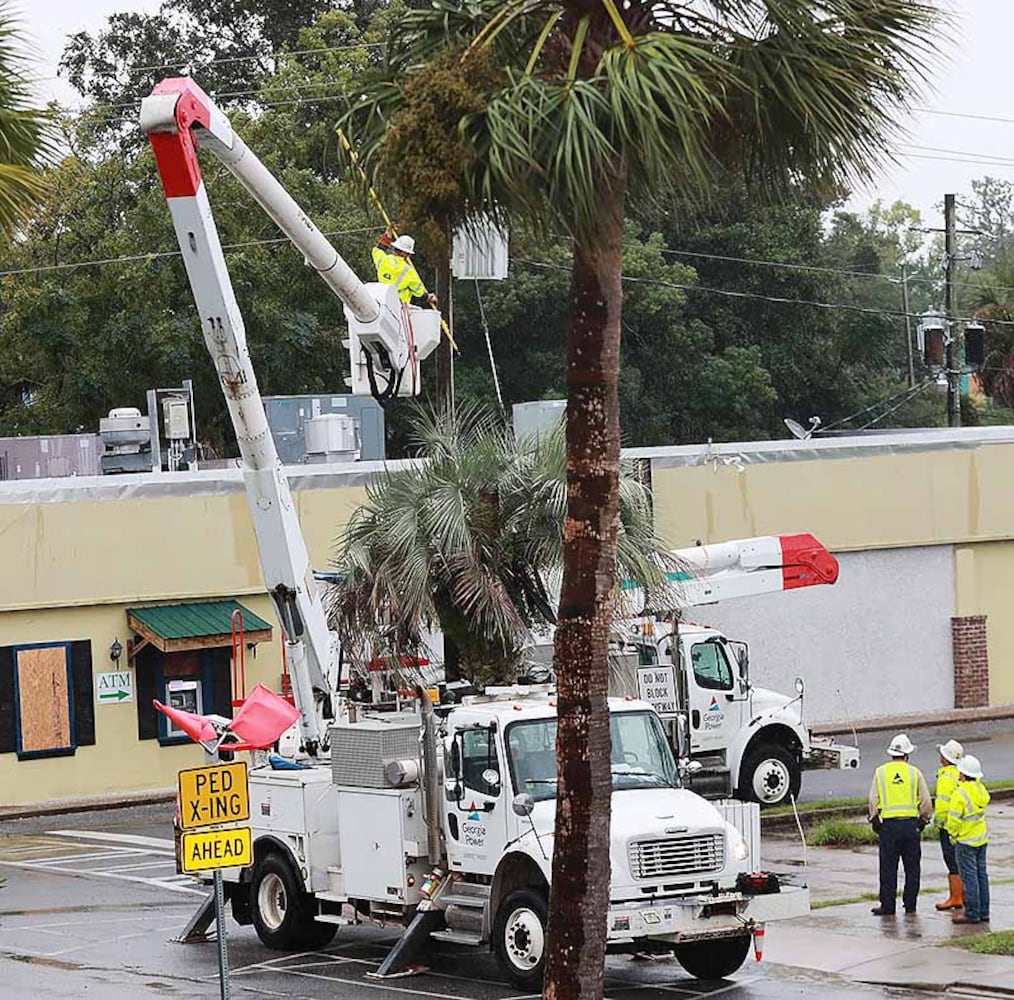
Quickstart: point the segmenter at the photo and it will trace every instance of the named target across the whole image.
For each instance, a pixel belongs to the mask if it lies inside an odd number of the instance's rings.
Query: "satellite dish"
[[[796,421],[791,418],[784,418],[783,423],[794,437],[801,440],[809,440],[816,430],[820,427],[822,422],[819,416],[812,416],[809,420],[810,427],[805,429]]]

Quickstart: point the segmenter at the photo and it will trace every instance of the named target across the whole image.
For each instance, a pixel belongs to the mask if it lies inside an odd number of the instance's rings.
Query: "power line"
[[[0,278],[28,274],[71,270],[84,267],[152,260],[170,257],[181,256],[181,250],[169,250],[167,251],[153,251],[144,253],[28,267],[0,271]],[[287,236],[277,238],[261,239],[222,245],[223,251],[230,251],[257,246],[274,245],[290,242]],[[379,231],[377,226],[322,233],[326,238]]]
[[[767,295],[760,293],[718,288],[694,284],[671,282],[660,279],[621,275],[621,280],[626,282],[643,283],[690,292],[701,292],[726,297],[768,302],[778,304],[799,305],[833,311],[846,311],[861,314],[902,318],[922,319],[922,315],[898,310],[890,310],[855,305],[847,303],[828,303],[815,300]],[[569,266],[512,257],[511,261],[538,268],[571,271]],[[1014,321],[990,320],[994,325],[1014,326]],[[954,317],[959,322],[972,322],[972,317]]]
[[[905,396],[896,404],[875,417],[857,430],[864,430],[874,425],[896,411],[909,402],[926,389],[926,388],[934,383],[934,379],[927,379],[909,390]]]
[[[986,115],[976,113],[958,112],[943,110],[924,108],[913,108],[912,111],[919,113],[929,114],[939,116],[960,118],[1009,124],[1014,124],[1014,118]]]

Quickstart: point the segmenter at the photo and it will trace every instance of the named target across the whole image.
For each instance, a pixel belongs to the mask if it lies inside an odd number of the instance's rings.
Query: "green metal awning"
[[[128,625],[133,632],[163,652],[169,652],[231,645],[233,633],[233,614],[241,611],[245,643],[269,642],[272,637],[272,625],[235,600],[223,601],[185,603],[132,608],[127,609]]]

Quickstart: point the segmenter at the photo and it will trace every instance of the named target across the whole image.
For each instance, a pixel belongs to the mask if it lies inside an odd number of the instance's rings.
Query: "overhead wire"
[[[29,274],[71,270],[85,267],[153,260],[163,258],[181,256],[183,251],[177,250],[150,251],[142,253],[26,267],[0,271],[0,278]],[[251,247],[291,243],[287,236],[246,241],[222,245],[223,251],[232,251]],[[371,226],[345,230],[327,232],[321,234],[328,238],[337,236],[352,235],[378,231],[380,227]]]
[[[917,313],[863,306],[846,303],[831,303],[814,300],[781,296],[774,296],[761,293],[730,289],[726,289],[687,283],[672,282],[656,278],[646,278],[628,275],[620,275],[623,282],[645,283],[690,292],[701,292],[727,297],[770,302],[780,304],[800,305],[827,310],[839,310],[862,314],[901,318],[922,319],[921,315]],[[511,260],[521,264],[538,268],[571,271],[569,266],[529,260],[512,256]],[[996,325],[1014,326],[1014,321],[989,320]],[[973,317],[959,317],[954,320],[961,322],[971,322]]]

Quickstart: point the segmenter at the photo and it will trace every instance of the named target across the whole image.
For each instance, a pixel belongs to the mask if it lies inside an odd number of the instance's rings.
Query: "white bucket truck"
[[[396,972],[429,937],[495,950],[509,978],[531,987],[542,975],[555,808],[555,706],[549,691],[513,690],[434,710],[421,688],[416,712],[374,713],[341,699],[338,639],[329,630],[286,478],[274,448],[197,156],[198,142],[214,152],[292,241],[346,306],[354,365],[366,364],[369,390],[390,396],[418,391],[418,364],[439,338],[439,317],[401,309],[389,286],[363,283],[233,130],[228,120],[192,79],[165,79],[142,104],[141,123],[151,141],[207,345],[221,382],[236,436],[265,582],[283,629],[305,764],[256,767],[249,772],[255,864],[225,873],[233,914],[241,922],[252,922],[263,942],[273,948],[315,948],[327,942],[351,914],[407,925],[405,933],[379,972]],[[808,889],[751,874],[759,859],[757,810],[729,805],[749,843],[716,807],[684,788],[662,722],[649,704],[628,698],[611,702],[614,792],[611,837],[611,902],[605,920],[612,949],[671,949],[692,975],[725,976],[744,962],[752,935],[765,922],[808,912]],[[194,915],[187,933],[208,925],[206,905]],[[353,389],[363,388],[354,368]]]

